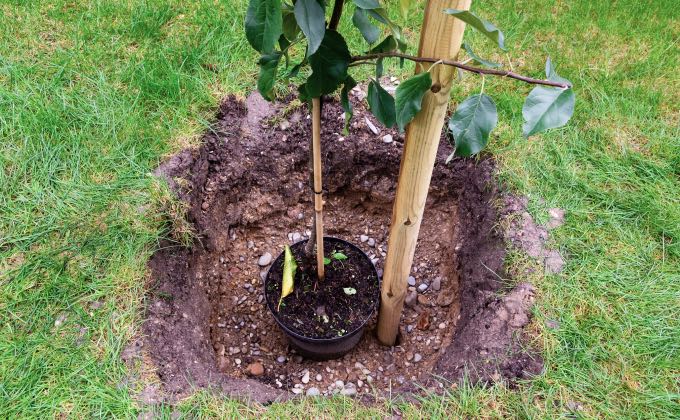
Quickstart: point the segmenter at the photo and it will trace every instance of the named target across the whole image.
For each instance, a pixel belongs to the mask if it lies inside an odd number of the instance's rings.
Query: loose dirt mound
[[[294,393],[359,395],[372,389],[413,390],[415,383],[443,386],[435,376],[457,382],[466,371],[476,381],[523,378],[541,371],[542,361],[520,347],[521,330],[529,321],[529,310],[533,297],[531,286],[522,284],[507,295],[500,296],[505,250],[503,238],[494,230],[500,220],[493,203],[499,201],[491,160],[456,159],[449,165],[443,164],[451,149],[445,140],[441,143],[415,257],[399,346],[388,348],[380,346],[373,336],[373,320],[359,346],[341,360],[322,362],[306,361],[292,352],[264,304],[262,282],[269,254],[275,257],[286,244],[307,237],[312,218],[311,190],[308,186],[307,159],[311,123],[305,106],[272,107],[255,94],[245,104],[231,97],[222,103],[217,121],[198,152],[180,154],[159,169],[158,174],[167,178],[190,207],[189,216],[199,236],[191,250],[167,243],[150,260],[153,282],[144,328],[148,350],[168,393],[184,394],[194,386],[219,386],[229,394],[267,402]],[[342,136],[343,114],[337,102],[324,104],[322,129],[327,234],[353,242],[369,254],[381,273],[404,137],[393,131],[372,132],[378,126],[355,97],[355,114],[349,136]]]

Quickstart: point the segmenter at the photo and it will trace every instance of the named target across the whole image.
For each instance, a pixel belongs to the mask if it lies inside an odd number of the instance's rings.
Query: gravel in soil
[[[190,205],[189,217],[199,236],[192,250],[166,245],[149,261],[155,285],[144,328],[162,380],[171,391],[180,393],[192,387],[218,383],[230,394],[250,393],[257,400],[273,398],[277,390],[288,390],[295,394],[356,394],[414,388],[416,382],[439,386],[432,373],[456,382],[465,366],[475,367],[476,379],[527,377],[541,368],[540,359],[514,341],[528,321],[530,288],[515,298],[509,307],[499,294],[505,251],[503,239],[495,230],[499,216],[491,204],[497,197],[492,160],[455,160],[449,165],[443,164],[451,150],[444,140],[440,146],[409,282],[398,345],[391,347],[380,346],[375,338],[375,316],[369,321],[364,338],[355,349],[341,359],[322,362],[306,360],[292,350],[266,306],[263,283],[269,263],[287,245],[309,237],[313,218],[312,192],[308,185],[307,160],[311,122],[306,107],[292,104],[272,106],[253,94],[245,104],[231,97],[224,101],[214,127],[197,153],[172,160],[157,173],[179,184],[178,195]],[[322,131],[327,234],[352,242],[366,252],[381,276],[388,243],[388,231],[404,135],[374,123],[372,128],[365,121],[373,119],[358,99],[361,93],[354,90],[355,113],[348,136],[341,135],[344,117],[341,107],[331,100],[324,105]],[[466,332],[472,342],[452,341],[454,335]],[[489,319],[500,319],[485,337]],[[493,314],[484,309],[495,303]],[[271,386],[261,389],[257,382]],[[507,325],[508,317],[517,322]],[[384,141],[388,134],[394,141]]]

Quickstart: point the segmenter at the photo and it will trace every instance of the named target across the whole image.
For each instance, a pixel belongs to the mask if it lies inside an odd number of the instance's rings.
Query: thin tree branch
[[[328,28],[331,30],[337,30],[343,10],[344,0],[335,0],[333,11],[330,19]]]
[[[358,62],[364,64],[368,60],[391,57],[407,59],[416,62],[424,62],[433,63],[440,62],[443,64],[462,69],[473,73],[491,75],[510,78],[522,81],[531,84],[536,84],[564,88],[571,88],[572,86],[568,84],[556,82],[548,80],[531,78],[515,73],[512,71],[488,69],[470,66],[456,61],[448,60],[442,60],[434,58],[422,57],[413,56],[396,52],[388,52],[386,53],[377,53],[357,56],[353,56],[350,61],[354,63]]]

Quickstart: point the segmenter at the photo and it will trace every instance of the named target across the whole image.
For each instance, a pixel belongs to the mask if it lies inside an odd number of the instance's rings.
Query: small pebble
[[[317,374],[315,378],[317,382],[323,381],[322,380],[323,378],[321,374]]]
[[[442,278],[440,277],[436,277],[433,281],[431,287],[432,285],[433,290],[438,291],[440,290],[441,286],[441,282]]]
[[[366,117],[364,118],[366,125],[373,134],[378,135],[379,133],[379,131],[377,127]]]
[[[389,144],[393,142],[393,136],[390,134],[386,134],[388,135],[383,136],[382,140],[384,143]]]
[[[408,279],[408,285],[411,286],[415,286],[416,282],[416,280],[413,276],[409,276]]]
[[[262,267],[266,266],[270,264],[272,260],[272,256],[271,253],[267,252],[266,251],[258,260],[258,265],[262,266]]]
[[[374,238],[369,238],[367,242],[370,247],[374,247],[376,243]]]
[[[421,361],[423,356],[418,353],[417,352],[414,356],[413,361],[416,363]]]
[[[360,235],[360,241],[363,243],[368,241],[369,239],[370,238],[366,235]]]
[[[424,283],[423,283],[418,286],[418,291],[422,293],[428,289],[428,285]]]
[[[405,304],[410,307],[414,306],[416,304],[418,295],[417,296],[417,292],[413,291],[410,292],[409,291],[405,299]]]
[[[285,363],[286,361],[286,357],[282,355],[278,357],[277,358],[277,362],[280,363]]]
[[[438,326],[439,329],[444,329],[446,328],[446,324],[445,322],[441,322]]]
[[[305,384],[309,383],[310,379],[310,375],[308,371],[307,371],[301,379],[301,381],[304,385]]]
[[[306,392],[306,396],[310,397],[319,396],[320,394],[320,393],[319,389],[315,387],[310,387]]]

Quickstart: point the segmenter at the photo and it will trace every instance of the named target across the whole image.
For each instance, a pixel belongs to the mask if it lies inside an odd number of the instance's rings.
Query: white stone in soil
[[[277,357],[277,362],[280,363],[285,363],[286,359],[286,357],[282,355]]]
[[[383,136],[382,140],[384,143],[389,144],[393,142],[393,136],[390,134],[386,134],[388,135]]]
[[[421,361],[423,356],[418,353],[417,352],[414,356],[413,361],[416,363]]]
[[[344,382],[341,380],[337,380],[335,383],[336,388],[344,388]]]
[[[369,238],[367,242],[369,246],[374,247],[376,243],[374,238]]]
[[[306,396],[310,397],[319,396],[320,394],[320,393],[319,389],[315,387],[310,387],[306,392]]]
[[[321,374],[317,374],[315,378],[317,382],[323,381],[322,380],[323,378]]]
[[[363,243],[368,241],[369,237],[366,235],[362,235],[364,234],[360,235],[360,241]]]
[[[444,329],[446,328],[446,324],[445,322],[441,322],[438,326],[439,329]]]
[[[364,117],[364,118],[366,125],[373,134],[378,135],[379,133],[379,129],[372,123],[368,117]]]
[[[416,282],[416,280],[413,276],[409,276],[407,281],[409,286],[415,286]]]
[[[357,392],[356,387],[352,384],[351,383],[340,391],[340,394],[344,396],[355,396]],[[350,385],[351,384],[351,386],[348,386]]]
[[[428,285],[424,283],[423,283],[418,286],[418,291],[422,293],[428,289]]]
[[[433,281],[431,285],[434,291],[439,291],[441,287],[441,282],[442,278],[439,276],[433,280]]]
[[[302,235],[300,233],[296,232],[292,234],[292,240],[293,242],[297,242],[301,240],[302,239]]]
[[[292,391],[294,394],[299,394],[303,392],[303,389],[299,388],[293,388]]]
[[[305,384],[309,383],[310,379],[310,374],[307,370],[301,379],[301,381],[304,385]]]
[[[263,267],[268,265],[270,264],[272,260],[272,256],[271,253],[267,252],[266,251],[258,260],[258,265]]]

